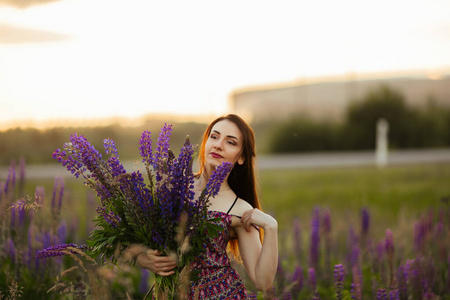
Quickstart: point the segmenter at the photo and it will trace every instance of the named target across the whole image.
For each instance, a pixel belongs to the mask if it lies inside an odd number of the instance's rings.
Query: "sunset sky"
[[[35,0],[22,7],[11,6],[15,1],[0,0],[0,128],[50,120],[88,119],[118,116],[132,118],[151,113],[202,114],[222,114],[228,110],[228,96],[233,89],[249,86],[309,79],[325,76],[384,72],[419,71],[432,75],[450,72],[450,0],[344,1],[222,1],[80,0],[43,1],[41,5]]]

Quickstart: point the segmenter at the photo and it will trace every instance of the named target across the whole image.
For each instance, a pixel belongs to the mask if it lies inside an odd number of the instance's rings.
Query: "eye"
[[[235,146],[237,144],[233,141],[232,140],[228,141],[228,144]]]

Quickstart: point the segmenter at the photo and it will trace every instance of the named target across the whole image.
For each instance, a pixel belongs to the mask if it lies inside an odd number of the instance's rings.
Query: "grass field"
[[[290,226],[289,222],[295,217],[305,220],[310,219],[312,211],[316,206],[327,207],[332,211],[334,218],[357,219],[361,208],[366,207],[372,212],[373,221],[386,226],[396,226],[399,222],[416,219],[421,213],[429,208],[437,208],[448,203],[448,197],[450,197],[450,164],[428,164],[424,165],[391,166],[383,169],[371,167],[327,169],[311,169],[264,171],[260,173],[260,186],[263,204],[266,210],[275,214],[279,220],[280,226]]]
[[[390,166],[383,169],[373,167],[261,171],[260,176],[260,188],[264,210],[275,216],[279,223],[280,239],[280,267],[285,269],[277,274],[278,297],[290,287],[293,291],[294,271],[300,267],[306,279],[310,267],[308,259],[314,210],[319,208],[321,219],[328,213],[331,220],[331,231],[328,233],[321,231],[320,261],[317,266],[318,283],[316,289],[323,299],[335,299],[332,281],[333,269],[334,264],[348,264],[348,258],[351,251],[348,247],[350,231],[358,235],[361,229],[361,209],[366,209],[370,214],[370,239],[374,245],[384,243],[387,228],[392,230],[395,246],[395,268],[404,266],[408,260],[418,258],[415,246],[415,225],[426,216],[432,216],[433,226],[443,223],[444,228],[441,237],[449,237],[450,164],[422,164],[420,165]],[[87,237],[98,202],[88,188],[84,186],[82,180],[68,178],[65,182],[64,193],[60,217],[67,223],[69,242],[82,243]],[[33,222],[41,228],[45,222],[49,222],[51,194],[54,184],[53,180],[24,181],[24,186],[16,185],[16,194],[33,195],[37,186],[44,186],[46,193],[43,209],[34,216]],[[388,288],[383,272],[373,267],[373,256],[369,263],[361,260],[361,267],[366,281],[364,294],[373,296],[375,292],[366,287],[370,285]],[[436,293],[442,293],[446,281],[450,283],[448,272],[448,259],[432,261],[437,273],[433,276],[434,284],[433,288]],[[346,265],[346,280],[343,285],[345,291],[342,299],[349,299],[350,285],[354,281],[351,274],[352,270]],[[290,293],[294,299],[310,299],[315,290],[305,284],[301,293]],[[296,248],[295,226],[300,225],[302,249]],[[425,254],[432,255],[441,251],[431,243],[431,247]],[[443,242],[433,239],[437,236],[430,232],[427,236],[427,242]],[[33,289],[33,284],[18,281],[26,289]],[[440,246],[448,255],[449,247],[447,242]],[[8,259],[8,253],[2,253],[0,260]],[[0,268],[0,273],[11,269],[11,267]],[[376,251],[368,249],[361,247],[361,252]],[[1,283],[0,291],[8,285]],[[298,259],[300,251],[302,258]],[[8,294],[3,290],[3,296]]]

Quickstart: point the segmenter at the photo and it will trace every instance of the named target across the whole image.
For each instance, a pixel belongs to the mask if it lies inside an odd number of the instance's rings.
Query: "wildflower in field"
[[[314,268],[309,268],[308,271],[308,282],[309,288],[313,291],[315,291],[317,286],[316,272]]]
[[[319,245],[320,237],[319,226],[320,222],[319,213],[319,209],[315,208],[313,212],[313,216],[311,222],[311,228],[310,249],[309,266],[315,270],[319,269],[318,268],[319,260]]]
[[[77,252],[70,248],[73,248],[83,250],[87,250],[87,246],[85,245],[79,245],[71,243],[67,244],[63,244],[49,247],[49,248],[44,249],[37,252],[36,257],[41,259],[46,258],[60,256],[66,255],[69,251],[71,253],[75,253]]]
[[[385,289],[379,288],[377,291],[377,298],[375,299],[380,300],[388,300],[388,297]]]
[[[291,281],[293,285],[292,290],[291,288],[293,298],[297,300],[298,296],[303,288],[304,286],[303,269],[300,267],[302,266],[297,266],[292,277]]]
[[[334,278],[336,293],[336,298],[338,299],[342,299],[343,284],[344,278],[344,269],[342,264],[336,264],[334,270]]]

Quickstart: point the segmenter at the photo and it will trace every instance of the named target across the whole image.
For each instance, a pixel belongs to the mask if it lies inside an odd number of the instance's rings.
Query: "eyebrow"
[[[240,140],[236,137],[231,135],[228,135],[227,137],[235,139],[238,141]],[[211,131],[215,133],[216,133],[220,135],[222,134],[218,131],[216,130]]]

